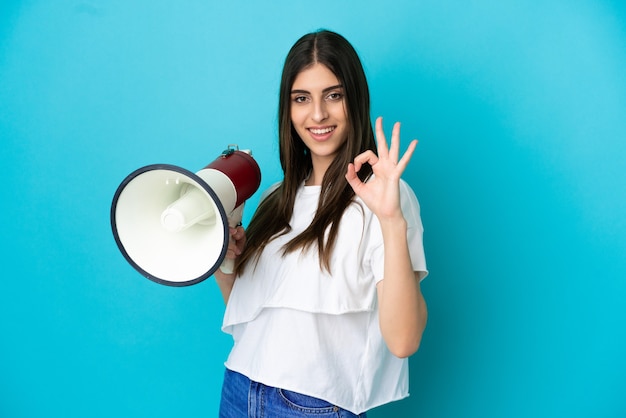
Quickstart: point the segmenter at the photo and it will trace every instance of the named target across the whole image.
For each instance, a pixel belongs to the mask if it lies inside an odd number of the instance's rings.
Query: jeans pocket
[[[314,413],[320,414],[321,413],[330,413],[337,412],[338,408],[334,405],[324,400],[299,393],[282,389],[278,389],[279,394],[284,401],[292,408],[299,410],[303,412]]]

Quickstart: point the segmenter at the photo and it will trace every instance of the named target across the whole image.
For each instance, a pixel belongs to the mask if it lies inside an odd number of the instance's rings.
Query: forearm
[[[384,280],[380,282],[378,288],[380,324],[382,334],[391,352],[398,357],[408,357],[417,351],[426,324],[427,316],[426,304],[420,289],[419,281],[412,267],[407,239],[407,227],[404,218],[381,220],[384,246]]]
[[[229,297],[233,287],[235,278],[234,274],[226,274],[222,272],[219,268],[214,274],[217,283],[223,298],[225,304],[228,304]]]

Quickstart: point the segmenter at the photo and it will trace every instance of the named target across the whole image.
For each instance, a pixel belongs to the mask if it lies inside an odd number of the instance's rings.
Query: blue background
[[[421,200],[430,277],[422,284],[431,314],[420,351],[411,359],[411,397],[371,411],[371,417],[623,417],[626,413],[626,220],[626,8],[622,2],[582,0],[560,1],[315,1],[232,2],[186,1],[4,1],[0,7],[0,164],[2,168],[0,319],[0,417],[216,417],[224,361],[231,339],[220,331],[223,304],[213,279],[184,289],[161,286],[141,277],[126,262],[115,245],[109,223],[110,204],[117,186],[130,171],[151,163],[175,164],[196,172],[210,162],[231,142],[252,150],[263,171],[263,188],[280,178],[276,141],[277,93],[282,62],[290,46],[304,33],[323,27],[345,34],[360,53],[370,81],[374,116],[384,115],[387,130],[396,119],[402,121],[404,143],[415,136],[421,141],[405,177]],[[249,219],[258,200],[258,192],[248,203],[245,219]]]

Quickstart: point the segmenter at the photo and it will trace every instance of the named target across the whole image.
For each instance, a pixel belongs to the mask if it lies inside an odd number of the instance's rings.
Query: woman
[[[227,360],[220,417],[249,417],[364,416],[368,409],[408,396],[408,357],[417,350],[428,316],[419,281],[427,274],[422,241],[422,227],[417,199],[407,184],[400,178],[418,142],[413,140],[404,155],[399,156],[399,123],[394,124],[389,147],[384,134],[380,117],[376,122],[377,147],[369,114],[369,92],[364,72],[356,51],[342,36],[327,30],[304,35],[288,53],[282,74],[279,103],[279,153],[285,179],[266,192],[245,233],[241,227],[232,230],[228,257],[237,259],[235,273],[230,275],[219,272],[215,275],[227,306],[222,330],[233,335],[234,345]]]

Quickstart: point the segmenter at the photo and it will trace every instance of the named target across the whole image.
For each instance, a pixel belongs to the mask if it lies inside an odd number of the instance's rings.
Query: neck
[[[328,159],[324,159],[314,158],[312,161],[312,170],[309,176],[305,181],[305,185],[308,186],[321,185],[325,174],[332,161],[333,160]]]
[[[316,176],[315,173],[311,173],[311,174],[305,181],[305,186],[317,186],[322,184],[323,176]]]

